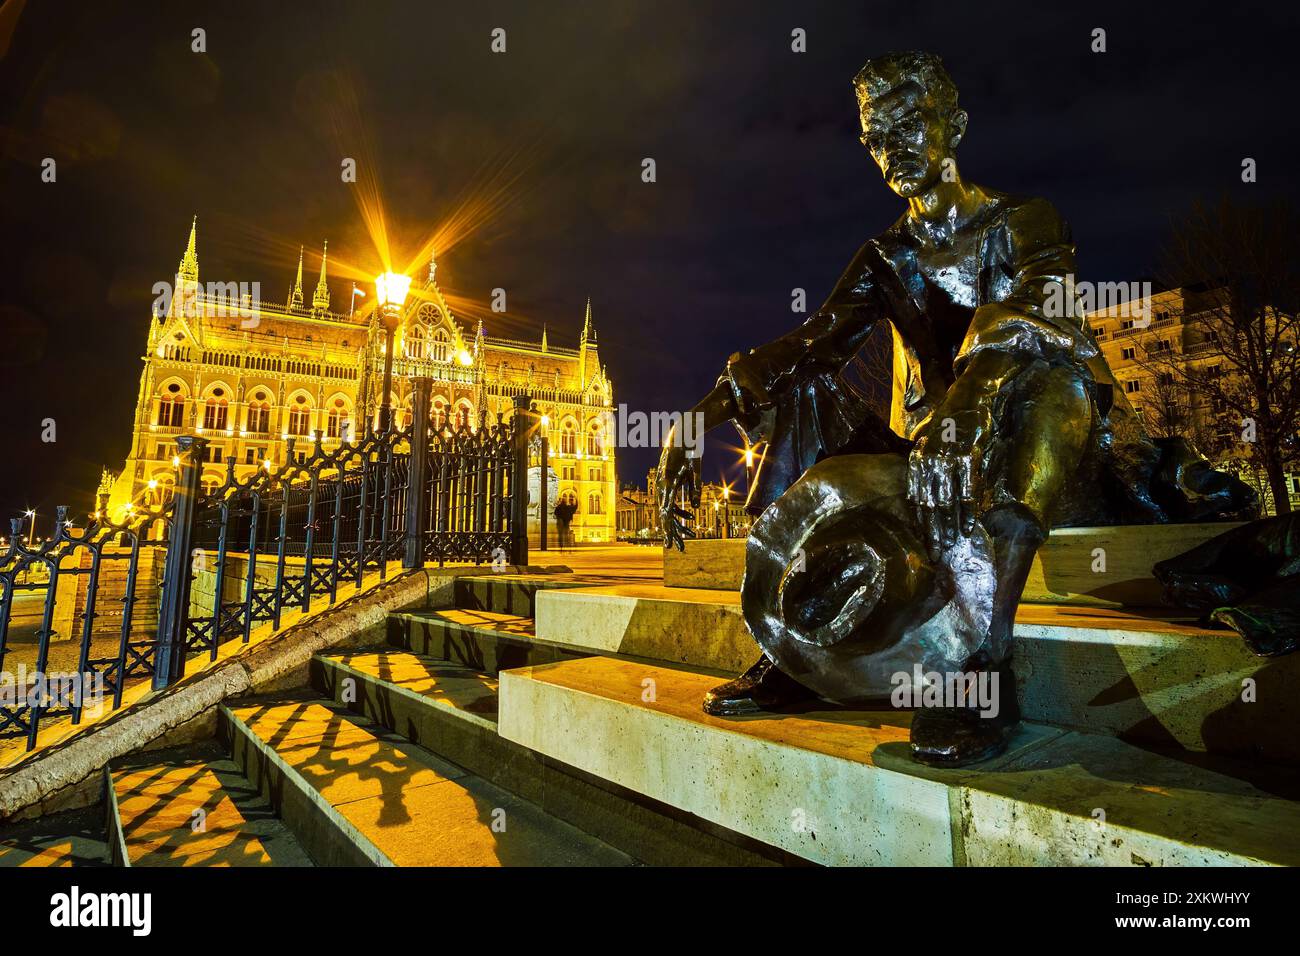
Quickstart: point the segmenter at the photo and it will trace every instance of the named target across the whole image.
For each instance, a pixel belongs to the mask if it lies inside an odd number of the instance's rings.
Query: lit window
[[[209,398],[205,404],[204,417],[204,428],[211,430],[224,430],[227,426],[228,405],[225,399],[213,396]]]
[[[159,418],[157,422],[165,428],[181,428],[181,422],[185,416],[185,400],[178,394],[163,395],[159,400]]]
[[[310,425],[310,411],[305,396],[299,395],[290,409],[288,427],[288,434],[296,436],[308,436]]]
[[[343,434],[346,422],[346,407],[343,399],[336,399],[333,406],[329,411],[327,422],[327,437],[338,440]]]

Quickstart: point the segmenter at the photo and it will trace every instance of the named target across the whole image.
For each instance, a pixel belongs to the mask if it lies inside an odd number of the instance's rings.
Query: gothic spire
[[[581,338],[583,343],[596,341],[596,336],[592,320],[591,302],[590,297],[588,297],[585,314],[584,325]]]
[[[313,295],[313,311],[328,311],[330,304],[330,295],[326,279],[327,271],[328,242],[325,240],[319,280]]]
[[[437,265],[436,264],[436,254],[434,250],[431,250],[428,276],[426,281],[426,285],[434,285]]]
[[[541,343],[541,351],[544,353],[548,351],[547,329],[544,322]]]
[[[302,246],[300,246],[300,255],[297,270],[296,279],[288,301],[287,306],[290,311],[303,309],[304,305],[304,299],[302,287],[303,281],[303,255],[304,251]]]
[[[186,250],[180,262],[178,269],[178,278],[197,282],[198,274],[198,266],[196,246],[197,215],[193,219]]]

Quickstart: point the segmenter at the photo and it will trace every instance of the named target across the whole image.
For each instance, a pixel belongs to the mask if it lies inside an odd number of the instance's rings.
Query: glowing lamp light
[[[746,447],[744,453],[744,459],[747,467],[752,467],[754,460],[754,453],[752,447]]]
[[[401,308],[407,296],[411,280],[409,276],[397,273],[387,272],[376,277],[375,281],[378,303],[381,307]]]
[[[473,364],[473,360],[471,354],[466,350],[461,350],[458,354],[458,361],[463,366],[469,366]]]
[[[174,455],[171,460],[174,467],[179,467],[180,461],[179,456]]]
[[[158,483],[156,479],[150,479],[147,483],[148,488],[151,490],[156,489]]]

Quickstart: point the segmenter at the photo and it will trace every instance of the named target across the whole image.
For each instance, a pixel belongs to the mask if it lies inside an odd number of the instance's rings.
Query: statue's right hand
[[[677,505],[680,492],[685,491],[692,506],[698,508],[700,493],[695,462],[687,453],[682,443],[670,439],[664,447],[656,473],[657,505],[661,530],[664,536],[664,546],[669,549],[675,544],[683,552],[685,538],[696,536],[687,523],[693,515]]]

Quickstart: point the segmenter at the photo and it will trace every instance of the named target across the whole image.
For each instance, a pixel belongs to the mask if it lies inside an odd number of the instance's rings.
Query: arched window
[[[160,398],[157,419],[157,425],[165,427],[180,427],[183,421],[184,399],[180,392],[180,386],[172,382],[168,387],[168,392],[164,393]]]
[[[412,325],[408,331],[406,342],[406,353],[410,358],[425,359],[425,329],[420,325]]]
[[[441,431],[448,421],[447,410],[446,404],[442,398],[435,398],[432,403],[431,416],[431,422],[435,431]]]
[[[429,349],[429,358],[441,362],[448,362],[450,350],[450,341],[445,329],[439,328],[432,333]]]
[[[327,423],[327,437],[334,439],[343,438],[347,423],[346,416],[346,402],[341,398],[337,398],[328,412]]]
[[[576,426],[572,419],[566,419],[563,423],[561,428],[559,446],[559,454],[563,456],[575,456],[577,451]]]
[[[588,456],[597,457],[603,454],[603,433],[599,422],[593,421],[590,425],[587,435],[586,450]]]
[[[267,433],[270,429],[270,406],[265,392],[260,391],[254,394],[253,399],[249,404],[247,420],[247,431],[254,433]]]
[[[305,436],[309,434],[310,424],[310,410],[305,396],[299,394],[289,408],[288,434],[296,436]]]
[[[593,515],[597,515],[601,514],[601,496],[597,493],[590,493],[588,501],[588,512]]]
[[[570,490],[566,490],[559,495],[560,502],[576,507],[578,503],[577,497],[574,491]]]
[[[471,406],[464,404],[457,406],[456,417],[456,429],[465,429],[469,428],[472,414]]]
[[[221,396],[222,390],[218,389],[214,391],[213,395],[206,400],[204,412],[204,428],[210,430],[223,430],[227,427],[228,405],[227,401]]]
[[[156,476],[149,484],[147,488],[147,503],[150,508],[156,508],[164,505],[171,500],[174,492],[174,475],[167,473],[163,473]]]

